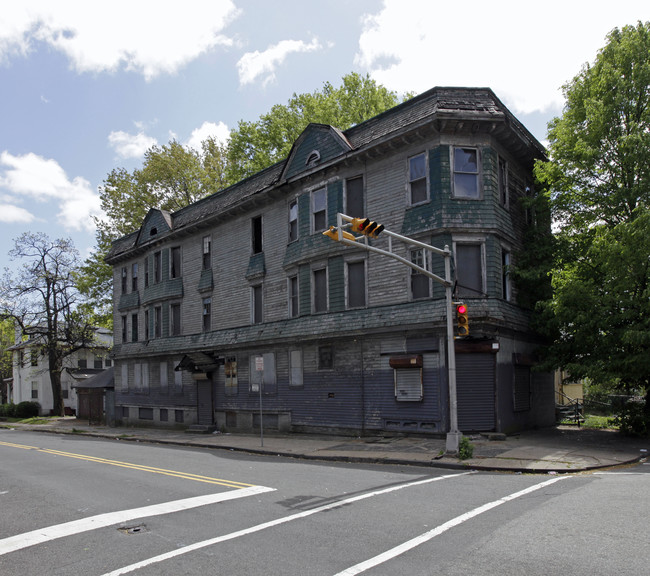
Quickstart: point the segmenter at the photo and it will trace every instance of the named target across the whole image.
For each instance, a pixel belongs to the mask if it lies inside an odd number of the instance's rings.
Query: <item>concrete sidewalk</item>
[[[445,439],[396,435],[355,437],[302,434],[281,434],[266,432],[262,438],[260,434],[226,433],[204,434],[154,428],[133,428],[90,425],[87,421],[67,417],[49,420],[47,424],[17,424],[0,422],[0,438],[6,438],[11,429],[16,429],[63,434],[78,434],[127,441],[136,441],[245,452],[249,453],[328,461],[395,464],[483,470],[537,473],[560,473],[584,471],[635,463],[645,458],[650,447],[650,439],[627,438],[614,431],[583,429],[561,426],[535,431],[529,431],[507,437],[499,434],[467,435],[473,447],[473,458],[463,460],[445,454]]]

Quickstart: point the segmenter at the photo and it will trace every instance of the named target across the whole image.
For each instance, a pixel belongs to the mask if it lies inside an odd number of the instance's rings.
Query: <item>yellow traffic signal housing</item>
[[[329,230],[323,232],[323,235],[327,236],[331,238],[336,241],[339,241],[339,234],[337,226],[330,226]],[[344,230],[342,233],[343,238],[348,239],[346,240],[356,241],[354,235]]]
[[[463,303],[459,303],[456,308],[457,312],[457,322],[458,336],[469,336],[468,307]]]
[[[369,220],[369,218],[353,218],[351,224],[352,230],[363,234],[370,237],[375,238],[384,230],[384,226],[377,223],[377,222]]]

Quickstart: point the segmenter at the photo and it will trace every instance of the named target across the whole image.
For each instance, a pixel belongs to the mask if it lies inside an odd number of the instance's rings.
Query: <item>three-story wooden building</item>
[[[116,417],[126,424],[196,425],[226,429],[250,429],[259,425],[282,430],[380,431],[443,433],[449,428],[444,289],[400,262],[329,240],[323,233],[341,212],[351,216],[367,216],[395,232],[453,252],[455,298],[468,304],[470,336],[456,341],[458,420],[461,431],[510,431],[554,422],[553,376],[532,371],[537,341],[529,326],[530,312],[517,304],[518,289],[509,276],[531,218],[522,200],[533,194],[533,162],[544,157],[544,148],[487,88],[435,88],[347,131],[324,125],[308,125],[285,160],[237,184],[174,213],[151,209],[139,230],[114,242],[107,260],[114,268],[115,373]],[[402,256],[444,276],[443,261],[421,250],[404,247]],[[388,241],[380,235],[373,243],[381,248]]]

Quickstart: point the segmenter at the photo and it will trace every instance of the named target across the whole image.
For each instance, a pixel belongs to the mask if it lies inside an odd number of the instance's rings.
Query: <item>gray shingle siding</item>
[[[502,249],[519,250],[526,223],[520,200],[531,177],[533,159],[543,156],[543,149],[488,89],[434,89],[343,133],[328,126],[310,125],[296,142],[289,158],[229,188],[171,214],[151,210],[139,231],[114,242],[107,261],[114,266],[114,280],[119,287],[121,267],[140,263],[139,291],[114,297],[116,326],[124,313],[149,313],[149,341],[123,342],[117,334],[115,343],[116,403],[123,406],[182,407],[188,424],[197,419],[197,385],[184,370],[182,394],[160,393],[160,362],[178,363],[183,356],[200,351],[237,359],[237,392],[226,388],[225,367],[210,370],[216,424],[251,422],[251,411],[259,408],[258,394],[252,391],[249,364],[256,355],[272,353],[275,364],[275,386],[263,396],[270,420],[288,414],[294,429],[321,428],[444,432],[448,426],[444,288],[432,281],[429,299],[411,301],[409,268],[383,256],[339,244],[312,230],[311,195],[314,190],[327,189],[327,225],[335,225],[337,212],[344,212],[344,183],[347,178],[363,176],[366,213],[387,228],[441,248],[474,239],[483,243],[486,295],[467,300],[471,311],[471,346],[491,345],[498,365],[497,382],[475,384],[494,387],[499,412],[494,417],[498,429],[544,422],[548,413],[532,411],[528,419],[513,415],[508,407],[510,356],[499,353],[500,347],[533,351],[535,338],[528,328],[529,312],[503,300],[501,274]],[[452,198],[451,160],[454,146],[476,147],[480,155],[480,200]],[[390,365],[391,354],[421,354],[423,400],[402,402],[395,399],[395,371]],[[346,262],[362,259],[366,264],[367,308],[347,309]],[[408,192],[408,158],[425,152],[427,158],[428,201],[410,207]],[[122,391],[120,365],[127,363],[131,380],[134,362],[149,363],[149,394]],[[313,314],[313,271],[326,266],[328,313]],[[500,202],[498,186],[498,155],[508,159],[510,199],[507,209]],[[302,387],[290,387],[290,351],[302,350]],[[288,276],[298,276],[299,316],[289,318]],[[262,215],[262,253],[252,254],[251,218]],[[262,286],[263,323],[252,324],[252,287]],[[289,203],[298,199],[298,239],[288,242]],[[170,247],[181,248],[182,278],[169,278]],[[171,336],[170,304],[181,304],[181,336]],[[202,270],[202,237],[212,238],[211,269]],[[334,366],[326,369],[319,366],[319,347],[332,347]],[[203,301],[211,297],[211,330],[203,332]],[[153,337],[153,318],[156,306],[161,306],[162,338]],[[153,253],[161,251],[161,281],[154,281]],[[431,263],[434,273],[444,277],[444,259],[434,256]],[[149,286],[144,288],[144,257],[149,257]],[[409,249],[394,243],[393,251],[409,259]],[[371,244],[387,249],[387,238],[381,236]],[[307,166],[307,158],[316,149],[321,157]]]

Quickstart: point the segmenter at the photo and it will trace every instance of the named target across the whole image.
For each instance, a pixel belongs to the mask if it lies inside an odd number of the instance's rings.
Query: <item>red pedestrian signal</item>
[[[384,230],[384,226],[372,221],[368,218],[353,218],[351,222],[351,227],[354,232],[359,232],[371,238],[375,238]]]

